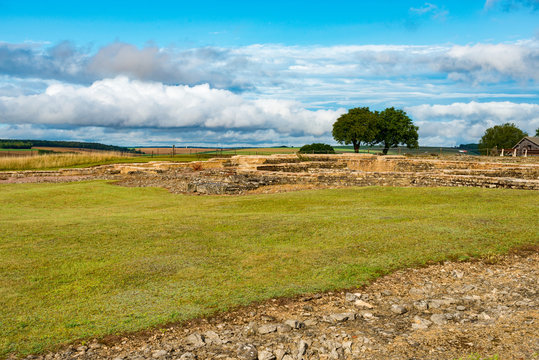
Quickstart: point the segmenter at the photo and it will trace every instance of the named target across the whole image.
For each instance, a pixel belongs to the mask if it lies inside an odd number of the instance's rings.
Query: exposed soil
[[[535,247],[526,254],[492,257],[483,261],[467,262],[448,262],[417,269],[402,270],[381,278],[370,285],[352,290],[308,295],[290,299],[275,299],[208,318],[124,336],[111,336],[69,346],[58,352],[33,358],[48,359],[262,359],[268,360],[315,359],[468,359],[471,354],[478,354],[484,358],[497,355],[499,359],[539,359],[539,253]]]

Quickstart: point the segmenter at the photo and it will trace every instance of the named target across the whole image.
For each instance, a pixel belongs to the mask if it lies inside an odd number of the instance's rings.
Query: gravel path
[[[113,336],[70,346],[58,352],[34,357],[48,359],[249,359],[280,360],[303,359],[466,359],[475,353],[485,358],[497,355],[499,359],[539,359],[539,253],[534,249],[526,255],[512,255],[491,259],[487,262],[448,263],[400,271],[384,277],[366,287],[346,292],[332,292],[299,297],[294,299],[274,299],[207,319],[200,319],[184,324],[124,336]]]

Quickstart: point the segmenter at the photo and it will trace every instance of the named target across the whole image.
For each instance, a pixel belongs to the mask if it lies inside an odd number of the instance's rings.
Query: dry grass
[[[57,168],[68,167],[80,165],[90,165],[122,159],[129,157],[118,152],[92,152],[90,153],[75,153],[53,154],[40,155],[21,157],[6,157],[0,158],[0,171],[17,170],[52,169]]]

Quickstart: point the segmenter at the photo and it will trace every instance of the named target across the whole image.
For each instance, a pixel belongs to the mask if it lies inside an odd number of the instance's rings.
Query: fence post
[[[176,156],[175,155],[175,145],[172,145],[172,157]]]
[[[524,149],[524,153],[523,157],[527,157],[527,155],[528,149],[526,149],[528,148]]]

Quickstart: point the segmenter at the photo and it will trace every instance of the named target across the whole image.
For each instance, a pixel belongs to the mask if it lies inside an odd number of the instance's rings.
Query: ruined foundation
[[[501,188],[539,190],[539,163],[528,163],[463,160],[448,160],[424,158],[410,158],[402,156],[380,156],[364,154],[312,155],[288,155],[244,156],[240,155],[229,158],[217,158],[206,161],[186,163],[162,162],[105,165],[82,169],[64,169],[56,171],[24,171],[0,173],[0,182],[53,182],[98,179],[112,179],[125,186],[157,186],[164,187],[175,193],[210,194],[240,194],[267,187],[305,186],[311,188],[358,186],[435,186]]]

